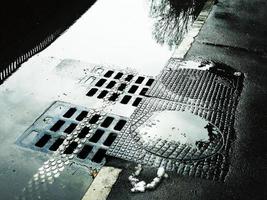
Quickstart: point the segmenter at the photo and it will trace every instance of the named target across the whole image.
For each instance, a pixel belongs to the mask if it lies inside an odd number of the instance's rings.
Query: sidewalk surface
[[[102,16],[101,3],[105,4],[107,10],[112,13],[107,16],[119,17],[124,14],[137,19],[126,9],[135,10],[123,0],[117,1],[118,5],[125,4],[125,10],[118,6],[121,15],[112,15],[113,11],[110,5],[110,0],[98,1],[81,18],[81,15],[96,1],[87,1],[83,0],[81,4],[75,3],[76,7],[68,6],[56,14],[59,18],[55,18],[51,26],[49,22],[40,25],[40,29],[36,29],[35,39],[29,32],[28,39],[15,44],[21,44],[15,50],[11,44],[5,52],[11,57],[19,55],[26,49],[30,48],[47,34],[54,31],[58,26],[65,30],[77,19],[90,19],[96,27],[101,27],[103,36],[85,22],[85,29],[96,37],[88,37],[87,33],[79,28],[75,29],[78,21],[51,45],[47,49],[44,45],[37,51],[42,51],[29,59],[25,57],[19,62],[24,64],[0,86],[0,107],[2,112],[0,123],[0,200],[18,199],[17,195],[21,195],[23,199],[82,199],[87,191],[93,191],[95,187],[89,188],[95,177],[99,177],[93,168],[89,169],[87,165],[66,164],[66,168],[59,177],[51,184],[40,182],[40,179],[32,181],[37,171],[52,156],[43,152],[19,147],[15,142],[20,135],[55,101],[63,101],[76,105],[86,105],[98,107],[97,103],[102,102],[90,99],[85,95],[88,91],[90,85],[76,84],[81,82],[82,78],[87,78],[86,70],[96,66],[78,61],[67,61],[65,65],[58,65],[61,61],[53,52],[70,52],[69,57],[64,54],[63,59],[69,58],[83,60],[72,55],[81,56],[82,51],[87,59],[86,62],[104,61],[109,63],[114,46],[128,57],[117,54],[117,60],[134,61],[151,63],[150,68],[139,66],[156,74],[164,67],[158,61],[166,62],[173,53],[167,49],[154,49],[154,40],[150,35],[146,35],[151,46],[147,45],[141,39],[145,34],[140,31],[140,38],[133,30],[121,25],[125,22],[116,21],[111,17],[107,21],[105,16],[89,17],[95,11]],[[99,185],[104,186],[109,200],[160,200],[195,199],[199,200],[230,199],[251,199],[255,200],[266,199],[267,193],[267,153],[266,149],[267,129],[267,109],[266,105],[267,99],[267,0],[219,0],[212,8],[207,20],[186,55],[184,60],[210,60],[225,64],[245,74],[244,84],[235,117],[235,139],[231,146],[229,158],[230,166],[224,182],[210,180],[179,175],[174,172],[168,172],[169,178],[164,180],[155,190],[142,193],[130,193],[131,186],[128,179],[137,164],[111,157],[105,165],[116,168],[112,177],[116,177],[109,181],[112,176],[110,172],[107,178],[100,179],[110,183]],[[140,176],[147,182],[155,177],[157,169],[145,168]],[[41,57],[54,46],[59,47],[54,49],[48,59]],[[68,34],[72,30],[79,35],[69,39]],[[145,29],[134,27],[130,21],[127,25],[137,31]],[[116,39],[103,29],[115,31]],[[136,0],[132,0],[137,7],[146,13]],[[104,54],[97,52],[98,45],[100,50],[111,50]],[[116,22],[119,28],[126,29],[125,32],[113,26],[112,22]],[[82,44],[90,50],[74,48]],[[123,40],[130,41],[132,45],[124,45]],[[130,113],[134,110],[120,109],[126,113]],[[132,53],[126,50],[128,48],[137,51]],[[110,29],[104,26],[110,21]],[[92,55],[97,55],[96,60],[92,60]],[[148,22],[139,16],[141,22]],[[108,40],[104,40],[106,35],[110,36]],[[101,40],[105,45],[97,43]],[[65,48],[61,44],[70,45]],[[136,27],[143,25],[138,22]],[[70,65],[66,64],[72,62],[76,64]],[[96,20],[102,20],[102,24]],[[124,35],[125,39],[118,34]]]
[[[236,115],[236,121],[235,125],[236,133],[236,139],[232,146],[232,151],[230,155],[230,169],[224,184],[212,181],[179,176],[174,174],[170,174],[170,178],[162,183],[155,191],[138,194],[132,194],[129,189],[130,185],[127,179],[130,174],[133,170],[133,166],[129,165],[131,170],[124,170],[121,174],[117,182],[113,187],[108,199],[170,199],[201,199],[205,200],[210,199],[266,199],[266,181],[267,153],[266,148],[267,130],[267,109],[265,105],[267,101],[267,34],[267,2],[263,0],[250,1],[248,0],[219,0],[217,4],[213,6],[212,10],[206,22],[185,58],[187,60],[197,59],[212,60],[229,65],[245,74],[244,86]],[[143,176],[150,179],[155,175],[156,171],[145,170]]]

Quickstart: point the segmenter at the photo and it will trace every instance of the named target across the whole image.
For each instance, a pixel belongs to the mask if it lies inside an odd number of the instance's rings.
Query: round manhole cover
[[[185,161],[188,160],[197,160],[206,158],[218,152],[223,147],[223,137],[219,129],[209,122],[202,118],[187,111],[171,111],[167,110],[165,111],[157,111],[145,114],[145,122],[134,130],[137,136],[139,144],[147,151],[162,157]]]

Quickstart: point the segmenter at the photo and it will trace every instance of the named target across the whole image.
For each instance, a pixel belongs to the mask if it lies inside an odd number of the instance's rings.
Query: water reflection
[[[173,0],[150,0],[150,13],[151,17],[155,19],[155,22],[153,30],[153,35],[156,41],[161,44],[168,44],[170,48],[177,46],[181,41],[184,35],[188,30],[190,26],[197,17],[203,6],[205,1],[203,0],[177,0],[179,1]]]
[[[140,73],[152,75],[157,75],[174,52],[168,47],[180,43],[181,35],[190,24],[190,19],[194,19],[197,14],[196,10],[201,8],[200,4],[192,0],[179,0],[177,1],[171,0],[97,0],[95,4],[72,26],[49,47],[40,54],[46,57],[69,58],[86,61],[92,63],[114,65],[114,68],[129,67],[137,69]]]
[[[159,111],[150,112],[141,117],[146,121],[134,130],[137,140],[138,144],[148,152],[159,156],[183,161],[204,159],[218,152],[223,147],[224,140],[220,130],[208,121],[194,114],[187,110],[183,111],[163,110]]]

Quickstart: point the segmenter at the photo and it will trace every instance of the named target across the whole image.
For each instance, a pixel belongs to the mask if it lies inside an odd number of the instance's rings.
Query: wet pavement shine
[[[170,177],[175,177],[163,182],[160,188],[154,191],[133,196],[123,185],[127,184],[127,178],[130,173],[125,169],[116,183],[108,199],[115,199],[119,197],[118,191],[123,192],[125,199],[214,199],[257,199],[261,200],[266,198],[266,166],[267,162],[266,151],[266,115],[267,111],[264,105],[267,99],[266,92],[267,87],[266,76],[267,72],[265,67],[267,63],[266,54],[266,38],[264,36],[267,24],[266,21],[266,13],[267,5],[265,1],[237,1],[219,0],[214,6],[206,22],[186,56],[185,59],[189,61],[196,59],[212,60],[229,65],[240,71],[245,72],[244,86],[236,112],[235,123],[236,136],[231,148],[229,172],[224,183],[217,182],[179,176],[169,173]],[[153,178],[153,173],[149,168],[144,170],[143,177],[146,180]]]
[[[32,44],[18,49],[18,53],[30,51],[9,64],[7,70],[1,71],[1,81],[5,80],[0,87],[1,130],[0,139],[0,199],[89,199],[93,198],[116,199],[265,199],[266,195],[266,115],[265,104],[267,100],[266,42],[265,33],[267,29],[266,16],[267,3],[262,0],[256,2],[219,0],[211,7],[211,2],[188,0],[179,1],[169,0],[99,0],[94,3],[80,5],[83,9],[73,9],[73,18],[69,17],[66,24],[57,25],[64,18],[58,18],[50,29],[46,29],[52,36],[40,43],[37,49],[31,50]],[[143,185],[153,180],[161,183],[154,188],[148,188],[148,192],[134,193],[129,189],[137,187],[135,182],[128,182],[138,176],[144,180]],[[187,38],[189,42],[182,56],[179,47]],[[17,54],[8,50],[10,57],[2,62],[8,63]],[[156,168],[163,169],[164,179],[159,176]],[[13,75],[6,79],[16,68],[17,64],[20,68]],[[35,39],[42,40],[43,36],[37,34]],[[144,165],[143,169],[136,167],[137,163]],[[100,194],[102,188],[106,189],[104,194]],[[99,195],[93,197],[93,192]],[[32,56],[27,62],[23,62]]]
[[[195,17],[198,13],[204,3],[192,1],[183,1],[177,5],[175,1],[131,0],[117,0],[113,1],[105,0],[98,0],[84,15],[48,48],[39,55],[44,56],[51,56],[59,58],[70,58],[85,61],[92,63],[106,64],[123,67],[131,67],[136,69],[141,73],[149,75],[157,75],[172,55],[175,47],[183,38],[185,33],[192,23]]]

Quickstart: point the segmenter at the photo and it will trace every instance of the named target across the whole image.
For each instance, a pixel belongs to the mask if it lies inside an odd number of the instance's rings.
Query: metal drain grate
[[[63,142],[67,142],[66,138],[76,127],[78,123],[84,119],[90,110],[86,108],[77,106],[67,103],[58,101],[54,103],[34,122],[32,126],[28,128],[16,142],[19,145],[26,148],[47,153],[51,153],[57,150]],[[75,153],[75,161],[100,166],[104,164],[106,152],[128,120],[127,119],[116,115],[109,114],[99,121],[99,115],[96,114],[91,117],[89,123],[93,125],[93,129],[91,130],[87,127],[83,128],[77,137],[80,139],[87,139],[80,151]],[[75,150],[78,146],[78,142],[72,141],[68,146],[64,152],[64,154],[74,154]],[[93,133],[92,137],[88,138],[89,134],[87,133]]]
[[[130,74],[124,79],[132,82],[128,85],[124,84],[126,83],[121,83],[118,88],[119,92],[124,90],[125,91],[121,94],[117,93],[118,94],[114,94],[107,100],[112,101],[117,101],[125,105],[130,105],[136,107],[138,106],[141,101],[146,95],[147,92],[154,82],[154,78],[145,76],[141,76],[132,74]],[[95,77],[91,77],[94,81],[93,80],[90,86],[91,86],[89,90],[86,95],[89,97],[94,97],[97,99],[102,99],[112,90],[116,83],[120,82],[120,80],[124,74],[124,72],[123,71],[111,70],[106,69],[102,74],[101,76]]]
[[[234,135],[234,126],[235,112],[241,91],[243,79],[243,75],[229,67],[221,64],[209,62],[182,62],[179,60],[171,60],[159,76],[157,81],[153,85],[147,93],[151,97],[143,99],[122,131],[122,135],[119,136],[108,151],[108,155],[119,157],[128,160],[130,160],[156,167],[163,166],[169,170],[176,171],[180,174],[209,179],[224,181],[229,168],[229,154],[230,144]],[[222,134],[222,139],[215,143],[198,143],[199,149],[194,149],[184,144],[174,145],[159,140],[154,143],[149,150],[142,144],[140,135],[136,130],[141,126],[148,121],[153,112],[160,112],[165,110],[182,112],[187,111],[209,122],[219,129]],[[202,154],[211,155],[207,157],[201,157]],[[195,69],[188,68],[196,65]]]
[[[140,76],[130,73],[126,78],[123,71],[108,70],[102,67],[96,67],[78,82],[89,88],[87,95],[94,101],[104,98],[112,91],[108,100],[137,107],[129,119],[115,115],[109,114],[99,120],[99,115],[90,116],[89,124],[94,124],[92,131],[86,128],[79,133],[78,138],[87,140],[82,148],[77,148],[77,143],[73,142],[64,150],[65,154],[75,154],[75,161],[101,166],[105,163],[105,155],[112,156],[156,167],[163,166],[168,170],[175,171],[180,174],[208,179],[224,181],[229,169],[229,151],[231,142],[234,135],[234,121],[236,108],[242,88],[243,75],[229,67],[221,64],[209,62],[183,62],[172,58],[156,80],[150,77]],[[50,153],[57,150],[62,143],[64,144],[66,138],[84,118],[90,110],[62,102],[56,102],[18,139],[17,143],[24,147],[43,152]],[[191,115],[208,121],[204,128],[209,132],[209,141],[196,140],[195,144],[197,148],[193,148],[181,142],[174,143],[163,140],[148,141],[146,145],[142,142],[142,135],[138,131],[145,123],[148,127],[153,114],[166,111],[187,112]],[[113,88],[115,84],[121,81],[122,77],[130,81],[129,86],[121,83],[118,88],[118,92]],[[89,139],[89,132],[94,134]],[[81,150],[74,153],[76,148]]]

